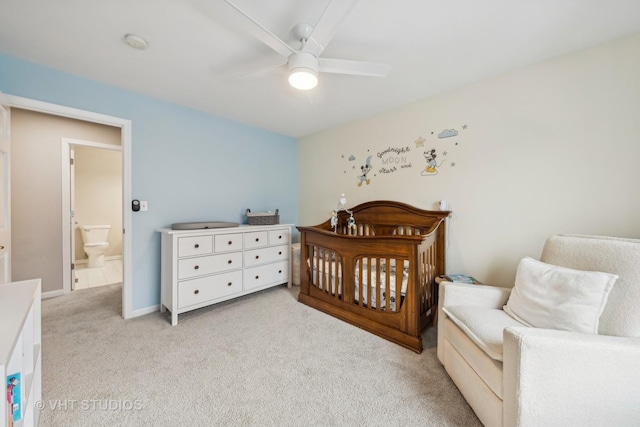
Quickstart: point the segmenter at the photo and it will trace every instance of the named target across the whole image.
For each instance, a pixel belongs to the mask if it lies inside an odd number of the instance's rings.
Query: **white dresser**
[[[161,311],[169,310],[171,314],[171,323],[175,326],[178,322],[178,314],[207,306],[285,283],[291,286],[291,262],[290,258],[291,224],[277,224],[279,225],[257,226],[241,225],[237,227],[191,230],[160,229],[161,236]]]

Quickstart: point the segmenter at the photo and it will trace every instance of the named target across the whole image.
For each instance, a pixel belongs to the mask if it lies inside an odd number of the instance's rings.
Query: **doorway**
[[[135,316],[132,307],[133,292],[131,267],[132,263],[132,218],[131,209],[125,209],[131,199],[131,166],[132,122],[129,120],[43,102],[14,96],[8,94],[9,106],[51,115],[65,117],[81,121],[96,123],[119,128],[121,136],[122,168],[122,250],[123,270],[122,293],[122,316],[127,319]],[[43,297],[51,297],[63,294],[70,291],[71,272],[65,268],[62,273],[66,276],[61,287],[57,290],[43,294]],[[61,236],[65,236],[63,240],[63,255],[67,254],[70,259],[70,239],[66,238],[70,233],[68,221],[63,221]],[[69,169],[63,168],[64,171]]]
[[[70,270],[64,274],[64,291],[91,288],[111,284],[123,284],[122,257],[123,242],[122,229],[122,146],[89,141],[62,138],[62,168],[69,172],[62,174],[63,223],[69,223],[69,234],[67,238],[69,243],[68,257],[63,255],[63,268]],[[85,241],[92,235],[105,235],[105,244]],[[85,250],[86,243],[94,247]]]

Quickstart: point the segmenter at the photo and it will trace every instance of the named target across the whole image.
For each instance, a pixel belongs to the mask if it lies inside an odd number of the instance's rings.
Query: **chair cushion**
[[[613,274],[591,271],[582,271],[548,264],[526,257],[521,260],[517,268],[515,286],[503,310],[520,322],[532,327],[563,330],[594,334],[598,332],[599,319],[611,290],[618,276]]]
[[[581,270],[600,271],[620,275],[610,293],[606,305],[600,318],[599,327],[599,334],[621,336],[640,337],[640,240],[597,236],[571,235],[556,235],[548,238],[541,255],[541,261],[555,265]]]
[[[501,309],[490,308],[475,306],[449,306],[441,308],[457,326],[480,348],[490,357],[495,360],[499,361],[503,361],[503,330],[507,327],[521,326],[526,326],[510,316]]]

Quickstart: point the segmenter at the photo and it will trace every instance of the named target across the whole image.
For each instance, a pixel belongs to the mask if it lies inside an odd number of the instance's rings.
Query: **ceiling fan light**
[[[289,80],[290,85],[295,88],[301,90],[309,90],[317,86],[318,80],[316,71],[308,68],[295,68],[290,71]]]

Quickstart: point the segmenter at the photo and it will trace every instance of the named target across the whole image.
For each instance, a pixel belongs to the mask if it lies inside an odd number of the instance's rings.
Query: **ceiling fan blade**
[[[297,51],[291,47],[254,19],[229,0],[224,1],[249,21],[245,27],[246,31],[251,34],[278,53],[286,58]],[[252,25],[248,25],[250,21]]]
[[[223,76],[224,79],[229,80],[241,80],[258,78],[272,74],[283,73],[287,70],[287,63],[282,63],[257,69],[231,74],[227,74]]]
[[[318,57],[322,53],[333,37],[337,29],[348,15],[359,0],[330,0],[315,26],[313,31],[310,36],[309,42],[305,46],[303,51],[311,53]]]
[[[318,58],[318,71],[323,72],[330,73],[354,75],[377,77],[385,77],[388,73],[391,67],[392,66],[386,64],[366,62],[338,59]]]

